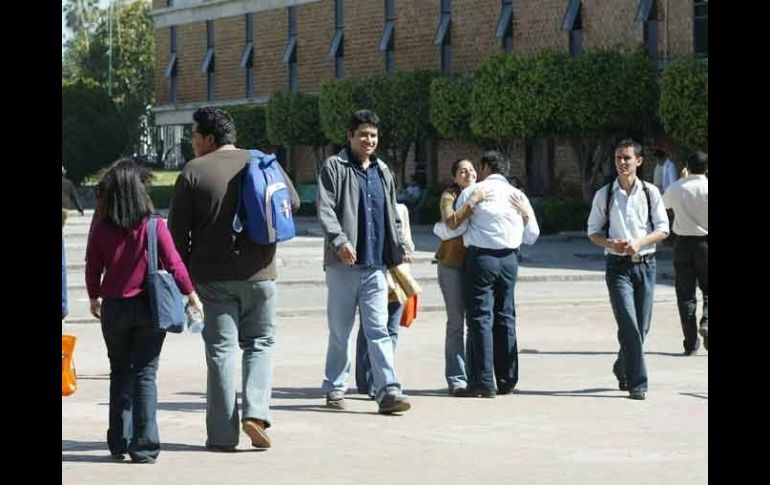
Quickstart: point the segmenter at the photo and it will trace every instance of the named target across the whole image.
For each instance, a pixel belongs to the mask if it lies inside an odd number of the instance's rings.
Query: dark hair
[[[379,128],[380,118],[373,112],[366,109],[361,109],[353,112],[349,121],[348,130],[350,133],[354,133],[360,125],[365,124],[371,125],[376,128]]]
[[[486,165],[490,167],[491,174],[501,174],[507,177],[509,169],[509,164],[499,152],[494,150],[489,150],[482,153],[480,160],[480,167]]]
[[[224,109],[213,107],[204,107],[196,110],[193,115],[193,119],[197,126],[196,131],[204,136],[213,135],[215,144],[219,147],[228,144],[234,144],[236,141],[236,130],[234,122],[230,114]]]
[[[629,148],[629,147],[633,148],[635,158],[636,157],[644,157],[643,149],[642,145],[630,138],[626,138],[619,142],[617,146],[616,145],[616,150],[624,148]]]
[[[705,152],[697,151],[689,155],[686,162],[688,171],[694,174],[704,174],[708,166],[708,156]]]
[[[452,163],[451,168],[452,178],[454,178],[457,174],[457,172],[459,168],[459,164],[464,161],[470,162],[472,166],[473,165],[472,161],[467,158],[459,158]]]
[[[131,158],[121,158],[109,166],[102,174],[96,187],[97,205],[97,217],[128,232],[135,228],[148,216],[153,213],[154,208],[148,192],[148,185],[154,176],[148,170],[138,165]]]

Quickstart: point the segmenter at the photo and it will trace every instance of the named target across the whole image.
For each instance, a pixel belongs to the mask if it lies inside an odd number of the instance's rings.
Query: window
[[[215,92],[214,83],[214,34],[213,21],[206,21],[207,44],[207,48],[203,63],[200,71],[207,76],[207,101],[213,101]]]
[[[344,50],[343,21],[343,0],[334,0],[335,14],[335,21],[334,25],[335,29],[328,54],[329,58],[334,60],[335,78],[344,78]]]
[[[640,21],[644,23],[643,30],[643,38],[644,44],[648,52],[653,59],[658,57],[658,25],[657,17],[656,0],[639,0],[635,21]]]
[[[708,57],[708,0],[694,0],[694,23],[693,27],[694,35],[694,52],[698,55]]]
[[[395,69],[394,54],[394,22],[395,18],[394,11],[394,0],[385,0],[385,24],[383,30],[383,32],[378,45],[378,50],[385,53],[385,64],[386,72],[391,72]]]
[[[253,96],[253,46],[253,18],[251,13],[247,13],[245,16],[245,45],[239,65],[243,69],[245,69],[246,98],[250,100]]]
[[[296,7],[287,7],[288,21],[288,27],[287,44],[283,55],[282,62],[288,64],[288,71],[289,77],[288,82],[290,92],[296,92],[298,87],[297,78],[297,60],[296,56],[297,44],[297,14]]]
[[[512,24],[513,14],[513,0],[502,0],[500,15],[498,19],[496,33],[496,37],[501,40],[501,45],[506,52],[511,52],[513,47],[513,28]]]
[[[451,18],[451,0],[441,0],[440,5],[440,16],[439,21],[434,39],[434,45],[441,45],[440,56],[441,71],[447,74],[451,72],[451,34],[450,30]]]
[[[569,35],[569,50],[570,56],[574,57],[578,55],[582,52],[582,0],[569,0],[562,23],[562,30],[568,31]]]
[[[170,93],[169,94],[171,104],[176,104],[177,100],[177,58],[176,26],[170,26],[170,59],[164,72],[164,76],[169,78],[170,85],[169,86]]]

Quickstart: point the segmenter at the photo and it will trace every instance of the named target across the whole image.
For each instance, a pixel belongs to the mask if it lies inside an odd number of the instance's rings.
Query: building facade
[[[318,92],[323,80],[374,76],[397,70],[432,69],[454,74],[475,70],[488,55],[504,52],[532,53],[547,47],[578,56],[585,48],[645,46],[661,66],[671,59],[694,52],[708,57],[708,0],[153,0],[156,44],[155,60],[156,123],[165,127],[168,139],[181,136],[182,126],[190,124],[193,110],[206,105],[228,106],[253,103],[264,104],[275,91]],[[569,186],[580,180],[572,149],[563,141],[534,140],[519,147],[513,157],[512,173],[525,180],[536,193],[555,181],[547,179],[543,164],[552,158],[558,181]],[[451,140],[432,140],[414,147],[405,171],[427,170],[430,183],[441,185],[450,179],[449,165],[460,156],[478,159],[478,147]],[[315,179],[314,158],[311,149],[293,147],[289,152],[289,168],[299,183]]]

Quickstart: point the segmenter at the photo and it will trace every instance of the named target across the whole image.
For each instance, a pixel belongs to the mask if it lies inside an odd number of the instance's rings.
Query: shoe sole
[[[263,429],[257,425],[249,422],[245,422],[242,426],[242,430],[248,435],[251,440],[253,447],[258,448],[271,448],[271,441],[269,437]]]
[[[630,399],[635,400],[646,400],[646,395],[640,395],[630,394],[629,397]]]
[[[385,408],[379,408],[378,411],[381,414],[389,414],[397,412],[403,412],[408,410],[411,408],[411,404],[408,402],[398,402],[393,405],[389,407]]]

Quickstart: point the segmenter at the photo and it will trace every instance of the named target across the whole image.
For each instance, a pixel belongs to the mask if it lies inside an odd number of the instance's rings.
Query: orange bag
[[[418,294],[416,293],[411,296],[405,301],[404,306],[403,312],[401,317],[400,326],[406,327],[410,327],[413,322],[416,318],[417,314],[418,298]]]
[[[74,335],[68,335],[62,334],[62,396],[68,396],[74,393],[77,387],[77,381],[73,358],[75,343],[77,339]]]

